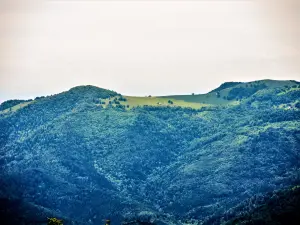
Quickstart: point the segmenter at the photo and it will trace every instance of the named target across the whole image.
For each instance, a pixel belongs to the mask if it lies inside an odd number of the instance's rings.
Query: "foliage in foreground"
[[[237,225],[241,224],[252,225],[286,225],[284,224],[296,225],[300,224],[300,186],[294,186],[288,189],[284,189],[277,191],[271,192],[264,195],[260,195],[254,196],[228,211],[228,212],[221,217],[213,217],[207,220],[204,225],[212,224]]]

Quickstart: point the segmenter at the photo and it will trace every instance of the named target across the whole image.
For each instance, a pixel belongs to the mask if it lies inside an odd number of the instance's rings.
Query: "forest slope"
[[[115,92],[91,86],[80,86],[56,95],[37,98],[31,101],[10,103],[9,107],[2,107],[0,114],[0,167],[1,178],[8,188],[9,192],[0,187],[0,193],[2,197],[16,196],[26,202],[82,223],[101,224],[104,218],[111,218],[114,224],[119,224],[122,220],[142,217],[155,222],[181,224],[187,221],[200,223],[210,217],[220,215],[241,202],[257,194],[261,194],[280,189],[299,182],[300,154],[300,84],[295,81],[271,81],[267,80],[247,83],[236,83],[223,86],[205,95],[150,97],[127,97]]]

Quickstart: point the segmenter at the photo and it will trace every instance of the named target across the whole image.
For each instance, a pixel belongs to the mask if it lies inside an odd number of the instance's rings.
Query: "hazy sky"
[[[156,0],[112,1],[96,0],[92,1],[66,0],[39,1],[39,4],[23,0],[21,4],[14,4],[7,0],[1,0],[0,7],[0,102],[7,99],[19,98],[23,99],[57,93],[78,85],[90,84],[113,90],[126,95],[156,95],[196,93],[205,93],[226,81],[250,81],[260,79],[291,79],[300,80],[299,65],[299,55],[297,25],[299,12],[294,1],[285,1],[286,10],[280,6],[271,10],[266,0],[265,5],[250,1],[204,1],[198,0],[188,1]],[[290,9],[297,10],[292,14]]]

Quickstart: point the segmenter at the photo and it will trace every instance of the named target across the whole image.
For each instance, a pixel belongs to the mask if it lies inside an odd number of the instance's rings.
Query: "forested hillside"
[[[11,214],[2,210],[0,215],[6,215],[11,224],[20,224],[20,221],[32,221],[46,215],[64,218],[66,223],[91,224],[103,224],[103,219],[110,218],[113,225],[137,220],[159,224],[213,224],[220,224],[226,220],[219,219],[243,202],[251,202],[252,196],[262,195],[300,184],[300,83],[295,81],[280,81],[264,80],[246,83],[236,82],[226,83],[207,94],[196,94],[176,96],[149,97],[137,97],[123,96],[115,92],[92,86],[79,86],[57,95],[42,97],[27,101],[17,100],[2,103],[0,107],[0,170],[1,175],[0,198],[8,204],[18,200],[17,208],[22,203],[20,211],[12,207]],[[241,212],[230,215],[240,217],[230,224],[236,224],[246,218]],[[13,215],[20,217],[19,222],[12,220]],[[246,210],[252,215],[250,211],[256,209],[250,207]],[[34,212],[42,212],[38,217]]]

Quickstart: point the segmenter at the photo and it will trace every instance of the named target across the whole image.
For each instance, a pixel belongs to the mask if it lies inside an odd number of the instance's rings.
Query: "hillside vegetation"
[[[300,178],[300,83],[295,81],[278,81],[265,80],[246,83],[225,83],[208,94],[154,97],[139,97],[123,96],[119,93],[92,86],[80,86],[56,95],[37,98],[31,101],[14,104],[3,103],[0,115],[0,171],[3,184],[0,188],[0,198],[18,199],[36,209],[74,221],[79,224],[103,224],[103,219],[110,218],[113,224],[119,224],[123,221],[140,221],[158,224],[202,224],[214,218],[217,224],[222,223],[216,219],[228,214],[228,210],[237,207],[242,201],[246,202],[254,196],[267,194],[280,189],[299,184]]]

